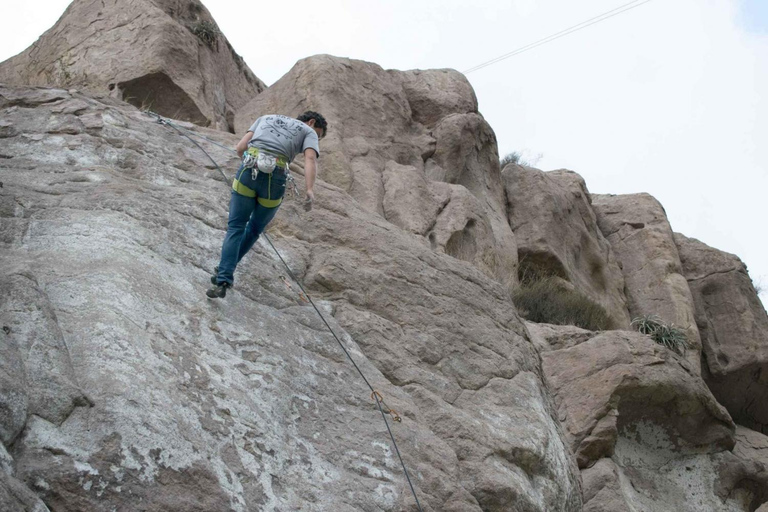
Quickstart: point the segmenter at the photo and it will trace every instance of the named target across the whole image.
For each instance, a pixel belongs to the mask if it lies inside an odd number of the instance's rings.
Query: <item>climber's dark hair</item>
[[[315,127],[323,129],[323,138],[326,134],[328,124],[326,120],[320,113],[313,111],[306,111],[298,117],[298,120],[304,122],[314,118],[315,122]]]

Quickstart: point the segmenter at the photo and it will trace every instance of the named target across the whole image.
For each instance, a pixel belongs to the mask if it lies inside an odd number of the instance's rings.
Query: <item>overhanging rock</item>
[[[165,116],[228,131],[234,130],[234,113],[266,87],[253,73],[219,30],[210,14],[199,0],[75,0],[53,27],[46,32],[29,48],[20,54],[0,64],[0,82],[12,85],[75,87],[113,96],[139,107],[153,110]]]

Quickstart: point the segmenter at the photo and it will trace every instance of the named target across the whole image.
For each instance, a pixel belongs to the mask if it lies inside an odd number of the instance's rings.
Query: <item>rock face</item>
[[[40,497],[51,510],[90,511],[131,509],[139,502],[143,510],[230,511],[267,510],[412,511],[416,509],[384,426],[364,384],[312,308],[281,282],[284,269],[267,246],[257,246],[238,271],[237,286],[223,301],[208,301],[203,294],[223,238],[229,189],[210,161],[184,138],[127,105],[66,91],[1,87],[0,115],[6,128],[0,142],[0,231],[3,295],[0,317],[8,328],[0,339],[3,408],[14,412],[7,421],[4,413],[1,496]],[[427,242],[383,219],[339,188],[320,181],[315,208],[308,214],[289,199],[273,224],[273,240],[375,388],[404,419],[391,427],[425,511],[581,511],[578,471],[550,407],[536,352],[503,287],[469,264],[432,250]],[[237,163],[230,153],[211,145],[210,154],[231,173]],[[205,135],[233,145],[237,138],[205,129]],[[438,104],[421,110],[425,122],[441,112]],[[394,177],[409,163],[395,161],[388,170]],[[460,197],[463,186],[445,185]]]
[[[0,436],[0,511],[91,511],[123,510],[212,512],[265,510],[413,512],[418,509],[400,467],[400,452],[425,512],[658,512],[756,512],[768,501],[768,458],[766,369],[768,321],[740,260],[672,232],[661,205],[647,194],[591,197],[582,178],[571,171],[544,172],[513,166],[500,173],[494,133],[477,110],[477,100],[466,78],[452,70],[386,71],[375,64],[327,56],[304,59],[274,86],[233,114],[261,85],[240,62],[197,0],[134,0],[118,3],[74,2],[57,25],[28,51],[0,66],[0,75],[28,82],[86,86],[108,94],[0,85]],[[285,276],[291,274],[263,239],[238,269],[237,285],[224,300],[210,301],[203,296],[225,232],[228,179],[191,141],[124,102],[133,91],[145,92],[185,129],[231,147],[239,138],[192,123],[246,129],[260,114],[319,110],[329,119],[314,207],[309,213],[288,198],[270,227],[270,240],[312,295],[322,318]],[[518,253],[527,265],[559,276],[606,308],[619,328],[633,316],[655,314],[686,329],[692,346],[685,359],[640,334],[521,322],[509,297],[518,274]],[[230,151],[200,140],[230,176],[240,162]],[[153,47],[140,59],[117,59],[126,41]],[[383,423],[369,384],[403,421]],[[303,189],[302,161],[291,166]]]
[[[504,191],[501,180],[495,134],[477,111],[477,100],[471,87],[464,76],[452,70],[408,71],[387,71],[372,63],[323,55],[300,60],[291,71],[237,113],[236,126],[238,132],[244,132],[258,116],[275,112],[295,116],[306,110],[318,110],[328,119],[330,128],[323,142],[320,164],[324,180],[345,190],[367,210],[420,237],[433,249],[473,263],[487,274],[515,281],[517,252],[514,236],[506,220]]]
[[[236,111],[265,88],[218,30],[210,14],[199,0],[75,0],[55,25],[24,52],[0,64],[0,84],[88,88],[92,91],[111,95],[138,106],[151,109],[163,115],[223,130],[232,130]]]
[[[693,295],[696,311],[696,320],[702,338],[703,376],[720,403],[727,407],[737,423],[768,434],[768,315],[760,302],[745,266],[738,257],[710,247],[698,241],[679,234],[675,234],[684,272]]]
[[[542,354],[543,367],[549,390],[553,395],[570,444],[576,453],[582,472],[584,512],[651,512],[663,510],[696,511],[753,511],[768,498],[766,451],[768,437],[742,427],[735,428],[725,409],[720,406],[687,361],[641,334],[617,331],[597,334],[577,328],[528,323],[532,338]]]
[[[507,212],[510,225],[515,235],[518,247],[518,256],[522,267],[538,273],[554,275],[562,278],[573,284],[576,289],[604,307],[616,328],[629,328],[630,319],[624,294],[624,278],[613,251],[598,227],[596,216],[592,207],[592,200],[583,178],[574,172],[565,170],[546,172],[510,163],[502,172],[508,204]]]
[[[647,315],[655,315],[665,322],[685,329],[689,346],[687,358],[699,372],[701,343],[695,317],[693,298],[683,271],[673,233],[661,204],[649,194],[631,194],[627,195],[593,195],[593,204],[600,229],[611,245],[622,268],[625,280],[625,290],[630,316],[634,318]]]
[[[566,432],[581,469],[603,457],[613,455],[619,431],[637,429],[640,424],[652,422],[676,437],[672,440],[681,451],[695,451],[710,445],[719,450],[733,447],[733,422],[723,407],[719,405],[701,380],[692,370],[690,364],[642,334],[622,331],[609,331],[595,336],[573,347],[542,353],[542,362],[547,381],[559,405],[559,419],[565,423]]]

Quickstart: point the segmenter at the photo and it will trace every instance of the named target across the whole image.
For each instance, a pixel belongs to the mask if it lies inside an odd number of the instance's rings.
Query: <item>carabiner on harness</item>
[[[296,198],[299,194],[298,188],[296,182],[291,173],[287,170],[286,171],[286,180],[290,183],[290,187],[292,187],[292,193],[294,198]]]

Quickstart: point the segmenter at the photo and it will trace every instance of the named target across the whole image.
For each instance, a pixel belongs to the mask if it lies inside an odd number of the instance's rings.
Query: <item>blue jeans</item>
[[[259,199],[271,201],[283,198],[286,184],[286,174],[281,168],[277,168],[273,173],[269,174],[258,172],[255,181],[251,169],[245,169],[241,167],[236,174],[236,178],[246,190],[255,192],[255,197],[249,197],[233,190],[231,194],[227,232],[223,244],[217,279],[218,283],[226,282],[232,284],[234,280],[234,272],[237,265],[243,257],[254,245],[263,231],[276,214],[280,206],[266,207],[260,203]]]

